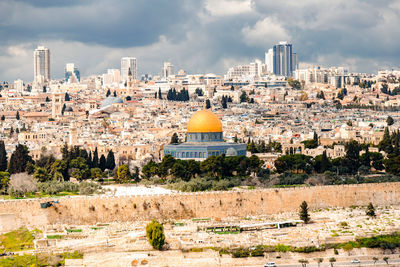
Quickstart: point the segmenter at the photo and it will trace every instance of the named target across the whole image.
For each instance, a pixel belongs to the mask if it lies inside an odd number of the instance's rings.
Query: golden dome
[[[188,133],[199,133],[218,132],[222,132],[222,124],[218,117],[212,112],[210,110],[206,109],[205,110],[201,110],[196,112],[191,118],[188,123],[187,130]]]

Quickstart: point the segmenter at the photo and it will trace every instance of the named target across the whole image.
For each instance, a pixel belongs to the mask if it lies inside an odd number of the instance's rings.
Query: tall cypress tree
[[[106,159],[104,155],[101,155],[99,163],[99,167],[103,172],[106,168]]]
[[[115,161],[115,159],[114,154],[112,150],[111,149],[108,153],[106,161],[106,169],[113,170],[114,170],[115,166],[116,166]]]
[[[7,154],[5,149],[5,145],[3,140],[1,140],[0,143],[0,171],[6,171],[7,169]]]
[[[93,155],[92,163],[92,167],[95,168],[99,166],[99,160],[97,147],[96,147],[94,152]]]
[[[91,151],[89,151],[87,160],[87,164],[89,168],[92,168],[92,155]]]
[[[29,155],[29,151],[28,149],[25,145],[19,144],[16,147],[15,151],[13,152],[11,156],[8,171],[12,174],[16,173],[25,172],[26,167],[28,162],[33,162],[32,158]]]

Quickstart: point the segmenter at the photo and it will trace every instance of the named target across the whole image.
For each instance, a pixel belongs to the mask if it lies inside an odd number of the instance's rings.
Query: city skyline
[[[176,71],[182,68],[189,73],[225,73],[230,66],[250,62],[256,58],[263,59],[264,52],[280,41],[288,41],[294,45],[301,63],[329,66],[348,66],[352,71],[376,73],[380,68],[396,68],[400,53],[396,40],[398,33],[396,26],[399,20],[400,5],[393,1],[379,1],[366,2],[362,1],[326,3],[311,1],[300,3],[293,1],[287,3],[286,7],[270,1],[217,1],[160,3],[153,5],[151,11],[143,12],[147,6],[140,2],[129,3],[118,1],[109,9],[100,8],[108,1],[71,1],[67,3],[57,1],[50,4],[43,1],[2,1],[1,6],[4,14],[12,14],[13,19],[2,25],[2,31],[6,38],[0,42],[1,49],[6,52],[1,56],[0,67],[1,80],[11,81],[20,78],[28,82],[33,78],[32,61],[32,51],[40,44],[52,50],[52,78],[62,78],[65,64],[72,61],[80,68],[82,76],[104,73],[108,68],[118,68],[121,58],[125,56],[135,56],[140,63],[139,76],[144,73],[159,74],[163,62],[168,61],[175,65]],[[117,14],[121,14],[118,19],[109,19]],[[93,15],[90,11],[96,9],[100,11]]]

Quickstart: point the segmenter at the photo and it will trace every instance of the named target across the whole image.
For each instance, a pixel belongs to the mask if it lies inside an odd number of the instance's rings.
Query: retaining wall
[[[57,199],[60,203],[46,209],[39,208],[41,203],[52,199],[6,200],[0,202],[0,216],[8,217],[13,214],[15,220],[12,225],[4,225],[3,228],[18,227],[22,225],[30,227],[39,227],[44,225],[56,223],[75,224],[90,224],[112,222],[116,221],[123,222],[139,220],[162,219],[207,218],[243,217],[250,215],[261,215],[297,211],[301,202],[305,200],[311,208],[348,207],[352,205],[363,206],[371,202],[375,205],[383,205],[400,204],[400,183],[381,183],[373,184],[322,186],[273,189],[263,189],[236,191],[189,193],[114,197],[108,196],[89,196],[65,197]],[[9,224],[11,220],[0,220],[2,224]]]

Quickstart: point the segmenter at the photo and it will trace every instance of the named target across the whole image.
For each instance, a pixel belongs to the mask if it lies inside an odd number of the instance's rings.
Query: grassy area
[[[63,236],[61,235],[47,235],[47,239],[62,239]]]
[[[8,195],[2,195],[0,198],[1,199],[7,200],[10,199],[21,199],[40,198],[47,198],[49,197],[54,198],[66,196],[72,196],[79,195],[79,192],[64,192],[64,191],[54,195],[46,194],[41,192],[33,193],[29,193],[24,197],[15,197]]]
[[[105,227],[91,227],[92,230],[100,230],[104,228]]]
[[[82,232],[82,229],[67,229],[66,231],[70,233],[73,233]]]
[[[67,252],[60,254],[39,254],[35,256],[30,254],[16,255],[9,257],[0,259],[0,266],[4,267],[35,266],[63,266],[65,263],[65,259],[83,259],[83,254],[77,251],[74,252]]]
[[[209,221],[212,219],[208,218],[195,218],[191,220],[194,222],[199,221]]]
[[[280,244],[274,246],[268,245],[259,245],[255,247],[247,248],[237,248],[233,249],[225,248],[212,247],[202,248],[192,248],[188,251],[195,252],[201,252],[207,249],[211,249],[217,251],[221,254],[231,254],[233,258],[250,257],[256,257],[263,256],[264,253],[279,252],[286,253],[284,252],[306,253],[310,253],[320,251],[324,251],[328,249],[334,249],[336,252],[338,249],[342,249],[348,251],[354,248],[380,248],[383,250],[390,250],[393,252],[395,249],[400,247],[400,232],[387,235],[382,235],[371,237],[359,238],[355,241],[351,241],[343,243],[328,244],[324,244],[319,247],[311,246],[301,247],[297,247]]]
[[[6,251],[11,252],[27,250],[32,249],[34,248],[34,244],[33,241],[35,237],[36,233],[37,235],[41,231],[37,230],[30,231],[25,228],[19,228],[19,229],[7,233],[0,236],[0,251]]]

